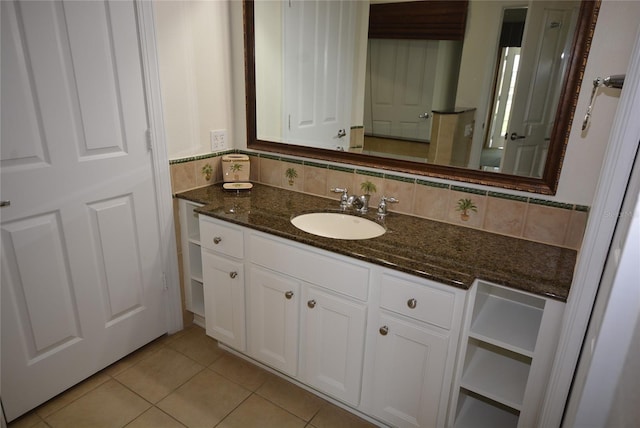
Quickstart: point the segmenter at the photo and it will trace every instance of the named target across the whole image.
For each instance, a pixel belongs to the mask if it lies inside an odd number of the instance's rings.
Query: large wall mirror
[[[245,56],[248,149],[298,156],[545,194],[555,194],[600,1],[437,0],[395,1],[303,0],[244,0]]]

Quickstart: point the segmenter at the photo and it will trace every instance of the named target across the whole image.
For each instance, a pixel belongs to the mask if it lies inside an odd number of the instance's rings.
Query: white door
[[[9,421],[66,389],[167,331],[157,211],[151,158],[145,138],[148,126],[135,5],[131,2],[2,2],[1,7],[2,54],[1,197],[11,204],[2,208],[1,237],[2,250],[1,317],[2,355],[2,403]]]
[[[365,305],[332,295],[314,287],[307,287],[303,302],[304,334],[301,339],[303,352],[304,366],[303,378],[308,383],[321,391],[340,399],[354,406],[359,404],[360,397],[366,317],[366,309]]]
[[[397,427],[433,427],[442,425],[442,420],[437,420],[443,386],[444,372],[447,360],[448,337],[400,320],[382,313],[379,322],[379,333],[375,346],[375,357],[373,395],[373,414]]]
[[[568,53],[570,49],[579,7],[579,2],[568,1],[564,2],[540,2],[532,1],[529,5],[519,68],[512,109],[501,167],[502,173],[538,177],[542,175],[558,101],[563,82],[562,77],[568,62]]]
[[[285,82],[283,137],[286,143],[334,149],[340,147],[344,149],[348,148],[351,123],[351,106],[355,34],[355,2],[348,0],[305,0],[303,1],[290,1],[284,9],[285,32],[284,36],[285,54],[284,74]]]
[[[366,87],[365,108],[371,112],[365,125],[368,133],[378,136],[393,137],[418,141],[429,141],[431,132],[431,111],[441,106],[434,105],[435,79],[437,72],[439,42],[430,40],[412,40],[370,39],[368,49],[368,83]]]
[[[249,354],[258,360],[283,372],[296,377],[298,369],[298,355],[299,309],[298,311],[300,285],[297,280],[252,265],[250,272],[248,295],[248,344]]]
[[[245,351],[245,308],[244,303],[245,299],[244,270],[242,263],[229,260],[215,255],[208,251],[203,249],[202,254],[203,279],[206,334],[240,351]]]

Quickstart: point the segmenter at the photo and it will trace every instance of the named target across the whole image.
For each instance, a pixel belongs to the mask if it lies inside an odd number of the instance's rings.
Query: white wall
[[[553,197],[544,197],[545,199],[591,206],[607,140],[619,98],[619,90],[601,90],[594,108],[591,125],[587,133],[583,134],[580,129],[582,120],[588,104],[594,78],[625,72],[632,47],[633,39],[630,35],[635,34],[640,20],[640,2],[631,1],[603,0],[585,73],[585,79],[580,92],[573,125],[571,131],[557,194]],[[232,75],[240,78],[244,72],[244,59],[241,52],[243,35],[241,2],[231,1],[231,22],[233,49]],[[246,142],[244,100],[244,83],[236,79],[234,83],[234,123],[236,135],[245,137],[234,142],[236,148],[246,148]],[[529,195],[521,192],[513,192],[502,189],[500,192]]]
[[[154,2],[163,104],[167,135],[169,159],[182,158],[211,152],[209,130],[227,129],[227,141],[233,142],[230,63],[229,6],[228,1],[182,1],[164,0]]]

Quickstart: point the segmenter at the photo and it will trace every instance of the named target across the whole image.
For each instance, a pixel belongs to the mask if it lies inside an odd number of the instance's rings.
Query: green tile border
[[[416,179],[414,178],[407,177],[394,175],[384,174],[384,178],[396,181],[408,183],[412,183],[412,184],[416,182]]]
[[[355,169],[351,168],[343,167],[335,165],[327,165],[327,168],[330,170],[349,173],[354,173]]]
[[[570,204],[552,201],[534,198],[530,198],[529,201],[530,204],[545,206],[570,210],[573,210],[574,206],[574,205]]]
[[[308,166],[323,169],[328,169],[328,168],[327,164],[325,164],[309,161],[305,161],[302,163],[306,166]]]
[[[302,160],[298,159],[286,158],[281,158],[280,160],[283,162],[296,164],[301,165],[303,165],[304,164]]]
[[[523,196],[513,195],[497,192],[489,191],[487,196],[491,197],[508,200],[517,201],[527,203],[529,200],[529,198]]]
[[[587,212],[587,214],[590,210],[590,208],[589,206],[579,205],[575,205],[574,210],[575,208],[575,211],[583,212]]]
[[[282,160],[281,157],[273,155],[267,154],[260,154],[260,158],[268,159],[273,160],[280,161]]]
[[[436,182],[425,180],[420,179],[416,179],[416,184],[425,186],[443,189],[449,189],[450,185],[449,184]]]
[[[361,175],[372,177],[380,178],[384,178],[384,174],[383,173],[365,170],[356,170],[356,174]]]
[[[486,196],[487,195],[487,191],[478,189],[460,186],[452,185],[451,188],[452,191],[456,191],[473,194],[482,196]]]
[[[182,158],[169,160],[169,165],[172,165],[184,163],[205,159],[219,157],[217,156],[222,156],[226,154],[233,153],[233,151],[226,151],[222,152],[212,153]]]

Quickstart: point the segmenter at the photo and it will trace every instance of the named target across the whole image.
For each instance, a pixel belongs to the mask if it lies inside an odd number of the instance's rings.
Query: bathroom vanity
[[[387,232],[378,237],[359,241],[324,238],[301,231],[291,224],[290,217],[307,212],[338,211],[338,201],[256,184],[250,192],[225,192],[219,184],[181,193],[179,198],[186,306],[206,328],[206,332],[228,348],[304,386],[384,425],[413,427],[464,426],[467,421],[488,426],[530,426],[536,421],[557,341],[557,329],[569,288],[576,256],[575,251],[492,234],[486,232],[393,213],[380,222]],[[376,221],[375,208],[367,217]]]

